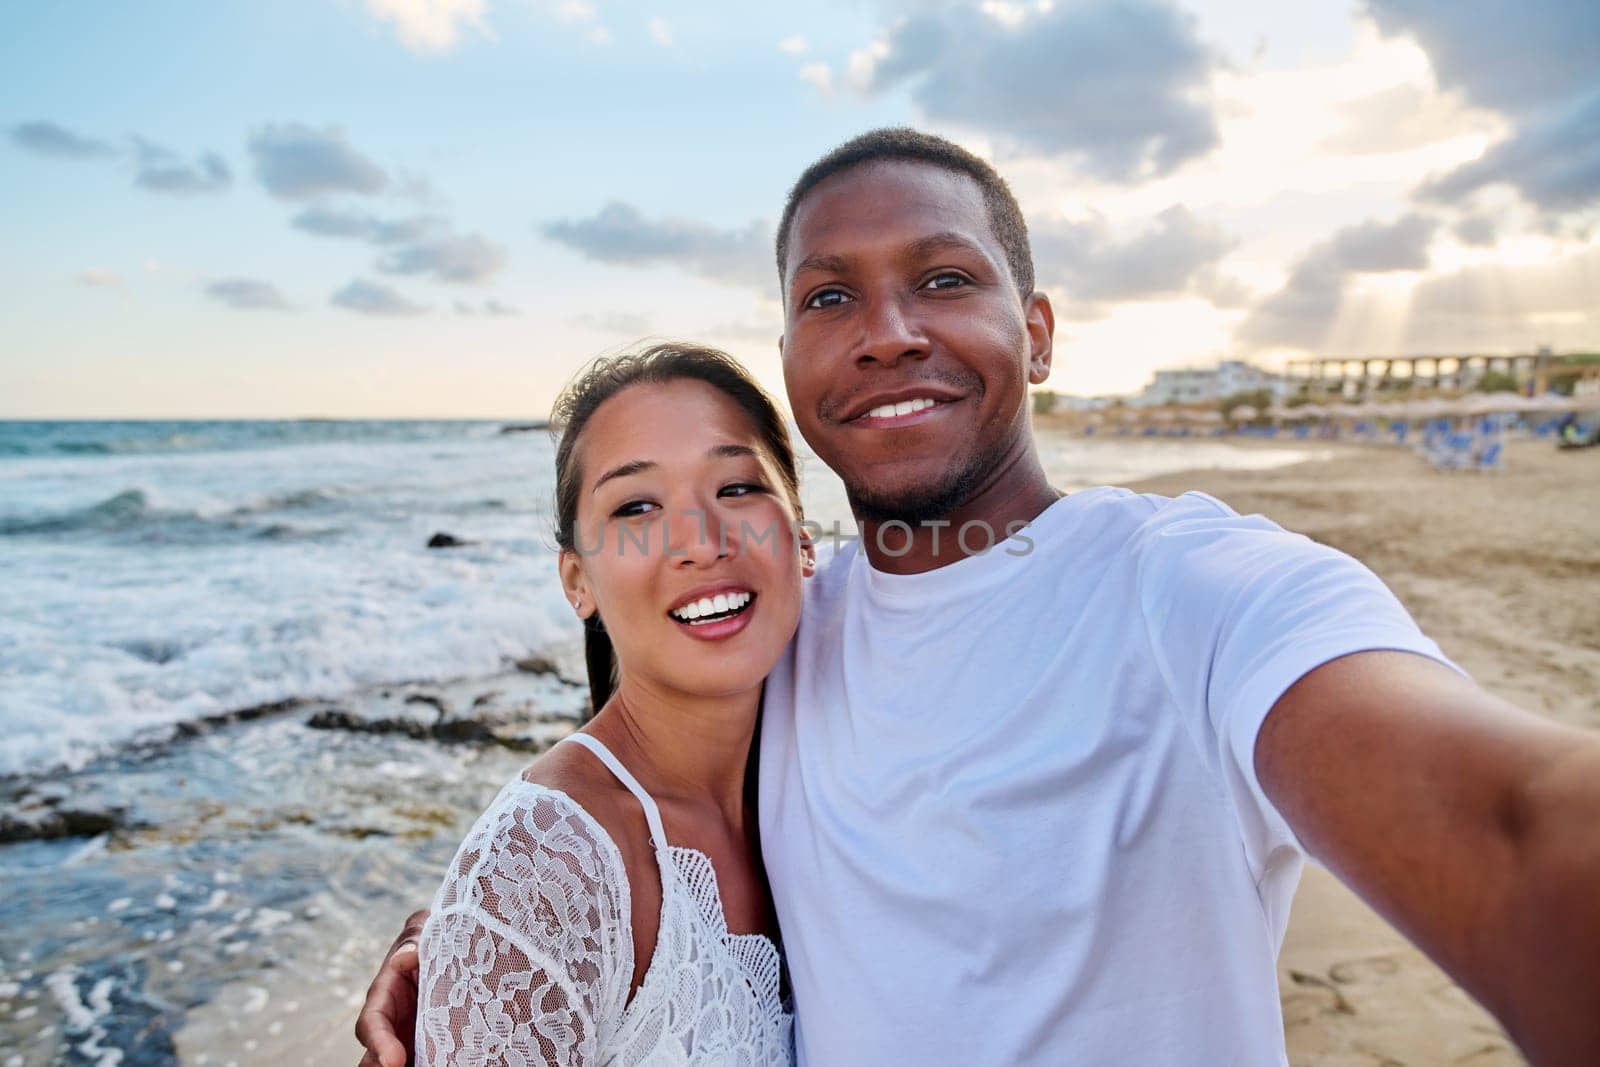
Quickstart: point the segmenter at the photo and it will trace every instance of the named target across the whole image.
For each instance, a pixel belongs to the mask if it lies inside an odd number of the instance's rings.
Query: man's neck
[[[1063,495],[1049,485],[1030,435],[1023,438],[1014,453],[970,496],[945,516],[913,523],[896,520],[867,520],[860,522],[863,547],[873,568],[893,574],[915,574],[931,571],[996,547],[1038,516]]]

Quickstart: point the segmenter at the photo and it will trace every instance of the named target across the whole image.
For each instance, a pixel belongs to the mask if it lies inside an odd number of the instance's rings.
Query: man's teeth
[[[720,617],[736,613],[749,604],[754,595],[748,592],[736,592],[708,597],[678,607],[669,612],[674,618],[695,624],[696,620],[713,621],[713,617]]]
[[[911,400],[903,401],[893,404],[885,404],[871,409],[866,413],[866,417],[873,418],[886,418],[906,415],[924,410],[935,406],[936,401],[929,398],[918,398]]]

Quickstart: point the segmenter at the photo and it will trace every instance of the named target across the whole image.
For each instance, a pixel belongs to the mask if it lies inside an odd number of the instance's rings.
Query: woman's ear
[[[799,527],[799,546],[801,557],[803,576],[809,578],[815,574],[817,563],[815,545],[809,529],[802,523]]]
[[[582,569],[581,559],[578,553],[571,550],[562,550],[559,555],[558,567],[562,586],[567,600],[573,607],[580,619],[586,619],[595,613],[597,607]]]

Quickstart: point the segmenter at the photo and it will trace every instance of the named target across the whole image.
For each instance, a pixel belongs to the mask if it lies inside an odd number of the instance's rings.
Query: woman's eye
[[[634,500],[623,504],[613,511],[612,516],[616,518],[625,518],[634,517],[645,514],[650,510],[657,507],[654,503],[642,500]]]
[[[811,296],[803,306],[808,309],[818,309],[838,306],[846,301],[848,297],[843,291],[836,289],[825,289]]]
[[[724,487],[721,491],[721,495],[740,497],[756,493],[768,493],[766,486],[758,483],[735,483]]]
[[[924,287],[928,289],[940,290],[953,289],[966,285],[967,281],[962,275],[951,272],[946,272],[934,276],[927,281]]]

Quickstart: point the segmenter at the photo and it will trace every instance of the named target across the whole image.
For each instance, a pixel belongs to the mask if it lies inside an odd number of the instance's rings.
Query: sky
[[[776,343],[783,326],[771,237],[790,183],[812,159],[867,128],[908,124],[946,136],[990,159],[1011,183],[1029,220],[1038,280],[1058,313],[1052,389],[1079,394],[1136,392],[1156,369],[1242,357],[1272,368],[1302,357],[1600,350],[1600,5],[1590,0],[1304,0],[1124,0],[962,3],[826,0],[800,5],[616,3],[609,0],[277,0],[273,4],[19,0],[0,9],[0,418],[537,417],[584,362],[650,338],[696,339],[730,350],[782,395]]]

